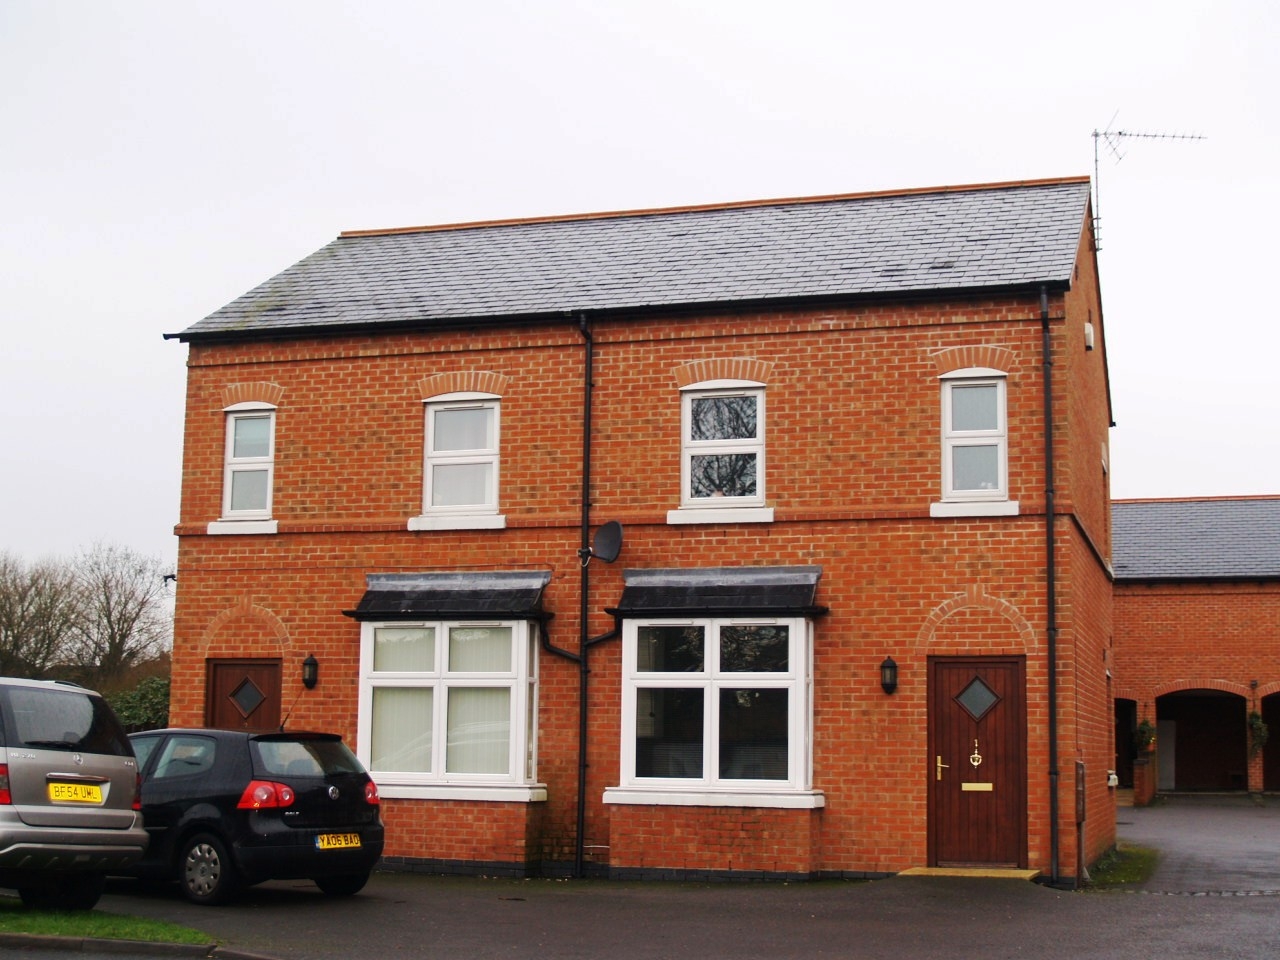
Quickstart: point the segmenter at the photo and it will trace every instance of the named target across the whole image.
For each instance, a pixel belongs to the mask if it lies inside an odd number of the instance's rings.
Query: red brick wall
[[[1165,694],[1198,689],[1219,691],[1241,697],[1247,710],[1261,710],[1262,699],[1280,692],[1280,681],[1269,679],[1280,675],[1280,582],[1231,582],[1223,583],[1185,583],[1158,585],[1118,583],[1115,589],[1115,672],[1120,681],[1114,696],[1137,701],[1137,716],[1157,719],[1156,698]],[[1248,758],[1247,789],[1257,792],[1263,789],[1263,756],[1259,754]]]
[[[926,658],[930,655],[1015,653],[1027,657],[1029,857],[1032,867],[1048,866],[1043,442],[1039,302],[1029,298],[723,316],[642,318],[596,323],[593,524],[616,518],[627,527],[623,555],[616,565],[592,564],[591,636],[614,626],[602,609],[618,600],[623,567],[821,564],[819,601],[832,611],[816,628],[814,676],[814,786],[827,796],[821,811],[605,807],[602,791],[618,782],[620,647],[608,642],[591,650],[586,844],[594,861],[622,868],[680,867],[818,872],[889,872],[927,862]],[[177,724],[202,722],[205,658],[232,655],[281,656],[291,725],[328,727],[355,741],[359,628],[340,612],[355,607],[370,572],[539,568],[553,571],[545,596],[556,646],[577,648],[583,346],[574,322],[553,326],[192,347],[188,388],[172,717]],[[1111,724],[1102,660],[1110,632],[1109,596],[1098,553],[1107,543],[1098,456],[1104,398],[1058,410],[1061,713],[1064,853],[1075,858],[1071,763],[1078,754],[1105,772]],[[538,772],[550,799],[532,812],[508,805],[388,801],[389,854],[447,860],[569,860],[574,845],[577,763],[577,666],[544,653],[541,663]],[[773,524],[668,526],[665,512],[679,505],[680,386],[706,376],[746,376],[766,382],[767,500],[776,510]],[[496,384],[502,395],[501,509],[505,531],[407,532],[407,519],[421,513],[423,397],[442,383]],[[1022,515],[1004,519],[930,519],[928,505],[940,495],[940,372],[976,363],[1008,370],[1010,486]],[[224,407],[235,397],[276,402],[275,536],[203,536],[221,508]],[[1100,354],[1069,361],[1081,307],[1052,298],[1057,392],[1101,389]],[[1112,841],[1104,793],[1091,794],[1090,858]],[[878,664],[888,654],[901,664],[900,692],[889,698],[878,687]],[[302,693],[293,666],[311,652],[322,662],[316,690]],[[1078,497],[1089,513],[1071,520]]]

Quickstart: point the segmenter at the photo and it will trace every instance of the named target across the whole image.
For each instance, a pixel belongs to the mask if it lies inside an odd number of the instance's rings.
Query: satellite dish
[[[609,521],[599,528],[594,537],[591,555],[607,563],[615,562],[620,553],[623,541],[623,530],[621,524],[616,521]]]

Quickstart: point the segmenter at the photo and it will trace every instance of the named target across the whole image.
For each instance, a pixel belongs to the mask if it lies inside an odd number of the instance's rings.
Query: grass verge
[[[1113,889],[1146,882],[1151,876],[1157,864],[1159,856],[1158,851],[1150,848],[1122,843],[1101,858],[1090,871],[1090,889]]]
[[[88,911],[51,911],[26,909],[18,898],[0,895],[0,933],[19,933],[26,934],[193,944],[207,944],[215,940],[208,933],[170,923],[105,912],[99,909]]]

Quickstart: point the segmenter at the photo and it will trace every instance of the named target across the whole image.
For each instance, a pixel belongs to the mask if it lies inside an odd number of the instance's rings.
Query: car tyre
[[[194,835],[182,845],[177,865],[178,880],[184,896],[193,903],[201,905],[212,905],[226,902],[238,892],[240,883],[235,866],[223,841],[213,834],[204,833]]]
[[[85,873],[52,877],[35,884],[20,887],[18,891],[21,900],[25,906],[31,909],[80,911],[93,909],[99,900],[105,888],[105,874]]]
[[[337,897],[345,897],[354,895],[364,888],[368,881],[369,873],[357,874],[332,876],[315,878],[314,881],[321,891],[328,896]]]

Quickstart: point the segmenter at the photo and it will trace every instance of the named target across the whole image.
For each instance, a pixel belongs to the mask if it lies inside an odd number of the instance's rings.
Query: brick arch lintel
[[[200,659],[206,659],[221,652],[219,648],[223,643],[217,638],[223,627],[236,618],[250,617],[263,624],[268,634],[277,644],[277,650],[270,652],[282,656],[288,647],[289,633],[283,622],[270,610],[252,602],[249,598],[244,597],[212,618],[201,639]],[[243,648],[238,641],[233,650],[228,650],[227,655],[241,656]]]
[[[222,397],[223,408],[239,403],[250,402],[267,403],[273,405],[279,404],[285,392],[283,387],[273,382],[261,381],[229,384],[223,388]]]
[[[702,382],[718,380],[748,380],[766,384],[774,366],[773,362],[747,357],[711,358],[694,361],[680,365],[673,372],[677,386],[681,388]]]
[[[421,395],[424,400],[450,393],[471,392],[492,394],[496,396],[503,396],[509,388],[510,377],[493,371],[472,370],[441,373],[423,378],[418,384]]]
[[[1247,700],[1253,692],[1247,684],[1214,678],[1201,677],[1171,680],[1161,683],[1152,690],[1152,699],[1172,693],[1196,689],[1208,689],[1236,695]]]
[[[1011,349],[995,345],[981,344],[974,344],[946,348],[932,354],[931,358],[939,375],[968,368],[986,368],[1004,371],[1013,370],[1015,362],[1015,354]]]
[[[1280,693],[1280,680],[1275,680],[1264,684],[1260,684],[1256,690],[1251,691],[1259,701],[1264,698],[1270,696]]]
[[[1008,620],[1015,629],[1021,642],[1023,654],[1035,646],[1035,631],[1013,604],[988,594],[985,584],[975,583],[968,586],[964,591],[939,604],[930,612],[917,635],[917,648],[927,649],[932,642],[938,626],[949,617],[963,609],[970,608],[984,609]]]

